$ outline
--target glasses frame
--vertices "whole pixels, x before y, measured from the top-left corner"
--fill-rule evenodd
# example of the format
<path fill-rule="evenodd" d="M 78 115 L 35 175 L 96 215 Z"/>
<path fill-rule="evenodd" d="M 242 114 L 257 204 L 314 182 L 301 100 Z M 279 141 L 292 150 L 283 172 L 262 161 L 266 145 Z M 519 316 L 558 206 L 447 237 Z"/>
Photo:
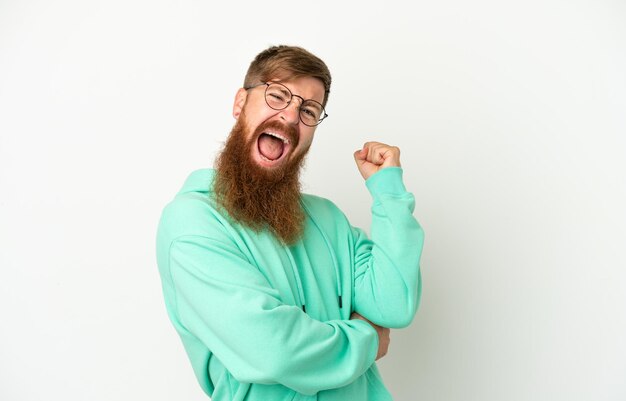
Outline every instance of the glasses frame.
<path fill-rule="evenodd" d="M 329 116 L 326 112 L 325 107 L 320 103 L 312 99 L 305 99 L 301 96 L 293 94 L 289 88 L 279 82 L 271 81 L 243 88 L 247 90 L 253 89 L 261 86 L 266 85 L 264 93 L 264 99 L 266 103 L 271 109 L 276 110 L 283 110 L 287 108 L 291 103 L 294 97 L 300 98 L 302 101 L 301 105 L 298 108 L 298 112 L 299 120 L 305 125 L 310 127 L 314 127 L 320 124 L 323 120 Z M 291 96 L 290 100 L 286 103 L 285 107 L 281 108 L 276 108 L 270 105 L 267 99 L 267 91 L 270 85 L 279 85 L 285 88 L 285 89 Z M 302 118 L 301 111 L 301 107 L 306 101 L 310 101 L 320 104 L 323 115 L 319 119 L 316 124 L 311 125 L 305 122 Z"/>

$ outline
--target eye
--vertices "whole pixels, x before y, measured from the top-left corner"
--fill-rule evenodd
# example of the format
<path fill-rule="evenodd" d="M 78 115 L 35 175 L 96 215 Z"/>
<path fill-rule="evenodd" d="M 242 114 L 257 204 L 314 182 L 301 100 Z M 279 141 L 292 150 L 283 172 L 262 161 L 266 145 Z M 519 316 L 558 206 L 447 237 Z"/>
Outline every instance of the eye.
<path fill-rule="evenodd" d="M 286 101 L 284 95 L 279 92 L 268 92 L 267 96 L 269 97 L 273 100 L 279 102 L 284 102 Z"/>
<path fill-rule="evenodd" d="M 302 104 L 301 109 L 303 116 L 314 121 L 318 121 L 322 113 L 322 106 L 316 102 L 311 100 L 307 100 Z"/>
<path fill-rule="evenodd" d="M 317 120 L 319 115 L 315 110 L 308 108 L 302 108 L 301 111 L 303 113 L 308 117 L 313 118 L 311 119 Z"/>
<path fill-rule="evenodd" d="M 266 97 L 267 101 L 278 107 L 282 107 L 290 102 L 291 98 L 291 94 L 286 87 L 279 84 L 270 84 L 267 89 L 266 93 Z"/>

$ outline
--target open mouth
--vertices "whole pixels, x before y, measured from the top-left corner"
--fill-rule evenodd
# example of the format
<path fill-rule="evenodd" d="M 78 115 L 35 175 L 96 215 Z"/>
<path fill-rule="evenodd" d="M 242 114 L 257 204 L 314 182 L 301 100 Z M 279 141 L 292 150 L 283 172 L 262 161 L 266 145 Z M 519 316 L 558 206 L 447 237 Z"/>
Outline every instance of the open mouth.
<path fill-rule="evenodd" d="M 291 144 L 289 139 L 285 136 L 279 133 L 270 131 L 269 130 L 264 132 L 258 137 L 257 144 L 259 154 L 264 161 L 272 164 L 279 161 L 281 159 L 287 154 Z"/>

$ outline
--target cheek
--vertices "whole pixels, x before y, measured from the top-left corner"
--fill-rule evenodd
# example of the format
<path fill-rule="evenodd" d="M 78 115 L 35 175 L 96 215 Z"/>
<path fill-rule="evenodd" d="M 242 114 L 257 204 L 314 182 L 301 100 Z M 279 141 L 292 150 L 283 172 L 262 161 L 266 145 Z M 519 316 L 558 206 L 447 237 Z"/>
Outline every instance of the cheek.
<path fill-rule="evenodd" d="M 307 133 L 302 135 L 300 139 L 299 147 L 306 149 L 308 149 L 310 146 L 313 140 L 313 132 L 309 133 Z"/>
<path fill-rule="evenodd" d="M 275 114 L 277 112 L 265 106 L 265 100 L 249 99 L 245 105 L 242 112 L 245 116 L 247 122 L 248 128 L 256 129 L 256 127 Z"/>

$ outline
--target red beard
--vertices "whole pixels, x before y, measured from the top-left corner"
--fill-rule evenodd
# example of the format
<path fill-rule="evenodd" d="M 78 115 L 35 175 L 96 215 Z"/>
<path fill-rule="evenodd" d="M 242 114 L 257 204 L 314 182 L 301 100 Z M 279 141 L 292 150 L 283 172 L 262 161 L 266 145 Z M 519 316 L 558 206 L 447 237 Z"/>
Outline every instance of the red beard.
<path fill-rule="evenodd" d="M 261 124 L 246 142 L 247 133 L 245 117 L 242 112 L 216 162 L 216 176 L 214 187 L 217 202 L 233 219 L 257 232 L 267 229 L 285 244 L 290 245 L 302 237 L 305 215 L 300 202 L 300 187 L 299 176 L 308 148 L 290 160 L 285 160 L 282 165 L 272 169 L 260 167 L 252 159 L 253 147 L 257 146 L 257 138 L 265 131 L 273 127 L 279 129 L 287 135 L 295 150 L 298 143 L 298 135 L 295 129 L 276 122 Z"/>

